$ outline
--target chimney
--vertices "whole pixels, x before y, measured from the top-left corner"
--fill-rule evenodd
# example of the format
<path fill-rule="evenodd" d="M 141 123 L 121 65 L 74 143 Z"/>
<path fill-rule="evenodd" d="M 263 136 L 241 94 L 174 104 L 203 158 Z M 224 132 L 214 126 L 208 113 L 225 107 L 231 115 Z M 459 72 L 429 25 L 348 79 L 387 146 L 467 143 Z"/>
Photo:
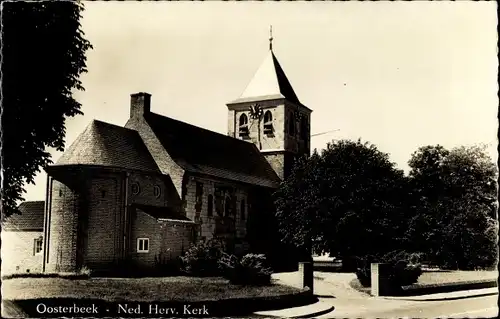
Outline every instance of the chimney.
<path fill-rule="evenodd" d="M 140 93 L 131 94 L 130 111 L 130 118 L 137 117 L 141 117 L 150 112 L 151 100 L 151 94 L 143 92 L 138 92 Z"/>

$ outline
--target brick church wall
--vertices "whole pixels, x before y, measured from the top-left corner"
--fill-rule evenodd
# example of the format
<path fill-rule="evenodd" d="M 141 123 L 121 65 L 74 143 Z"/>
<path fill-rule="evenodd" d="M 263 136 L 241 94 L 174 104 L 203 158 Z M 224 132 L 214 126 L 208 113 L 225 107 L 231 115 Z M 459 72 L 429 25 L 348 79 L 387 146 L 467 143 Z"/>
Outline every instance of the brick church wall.
<path fill-rule="evenodd" d="M 57 272 L 74 271 L 77 266 L 77 260 L 76 256 L 77 248 L 77 233 L 78 219 L 80 212 L 79 202 L 80 196 L 76 192 L 60 181 L 53 180 L 50 192 L 51 204 L 50 225 L 50 231 L 48 239 L 50 244 L 47 251 L 48 257 L 46 271 L 53 272 Z"/>
<path fill-rule="evenodd" d="M 190 247 L 193 242 L 193 225 L 188 223 L 168 221 L 160 221 L 161 232 L 162 238 L 162 244 L 160 249 L 160 253 L 157 259 L 159 263 L 165 263 L 171 260 L 180 256 Z"/>
<path fill-rule="evenodd" d="M 171 189 L 168 189 L 165 179 L 159 176 L 155 176 L 141 173 L 131 173 L 129 176 L 128 204 L 141 204 L 146 205 L 159 206 L 163 207 L 168 206 L 168 203 L 175 203 L 175 198 L 172 193 Z M 132 192 L 132 184 L 136 182 L 139 186 L 140 191 L 139 194 L 135 195 Z M 160 196 L 156 197 L 154 193 L 154 187 L 157 186 L 160 188 Z"/>
<path fill-rule="evenodd" d="M 185 198 L 186 204 L 186 216 L 190 219 L 198 223 L 198 239 L 209 239 L 213 238 L 216 226 L 216 218 L 218 217 L 215 202 L 212 204 L 212 216 L 208 216 L 208 201 L 209 195 L 212 195 L 213 200 L 215 201 L 215 188 L 221 186 L 231 187 L 235 190 L 234 194 L 236 197 L 236 209 L 234 214 L 235 222 L 235 234 L 237 238 L 242 239 L 246 236 L 246 221 L 248 213 L 248 204 L 245 204 L 245 218 L 242 218 L 241 209 L 241 200 L 245 200 L 246 203 L 249 203 L 247 199 L 248 195 L 247 190 L 241 185 L 234 183 L 222 182 L 212 179 L 192 176 L 192 178 L 188 178 L 186 182 L 186 194 Z M 196 212 L 196 184 L 200 182 L 203 186 L 200 211 Z"/>
<path fill-rule="evenodd" d="M 120 231 L 123 215 L 123 200 L 121 196 L 123 177 L 120 173 L 92 177 L 89 182 L 88 187 L 90 193 L 88 199 L 88 213 L 87 244 L 85 248 L 85 264 L 94 269 L 106 268 L 114 262 L 118 261 L 121 256 L 121 235 Z M 83 232 L 81 236 L 86 236 Z"/>
<path fill-rule="evenodd" d="M 129 256 L 136 266 L 143 268 L 149 268 L 155 265 L 155 257 L 158 257 L 160 253 L 162 244 L 162 237 L 160 225 L 155 218 L 137 209 L 131 216 L 132 227 L 130 241 L 131 239 L 130 246 Z M 149 252 L 138 252 L 137 243 L 139 238 L 149 238 Z"/>

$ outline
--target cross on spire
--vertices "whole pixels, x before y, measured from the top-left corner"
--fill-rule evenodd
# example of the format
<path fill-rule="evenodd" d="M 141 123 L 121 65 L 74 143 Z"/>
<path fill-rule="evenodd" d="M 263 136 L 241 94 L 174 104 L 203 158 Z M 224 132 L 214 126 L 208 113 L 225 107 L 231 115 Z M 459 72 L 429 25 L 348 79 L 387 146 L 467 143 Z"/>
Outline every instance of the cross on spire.
<path fill-rule="evenodd" d="M 270 25 L 270 32 L 269 43 L 270 41 L 269 46 L 269 47 L 272 52 L 272 43 L 273 39 L 272 32 L 272 25 Z"/>

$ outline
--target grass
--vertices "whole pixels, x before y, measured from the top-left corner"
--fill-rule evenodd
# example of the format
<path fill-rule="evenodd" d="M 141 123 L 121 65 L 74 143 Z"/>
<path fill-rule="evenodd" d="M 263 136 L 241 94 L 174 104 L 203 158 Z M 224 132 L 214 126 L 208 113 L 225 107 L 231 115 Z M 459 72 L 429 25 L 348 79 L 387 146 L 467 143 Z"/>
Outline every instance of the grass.
<path fill-rule="evenodd" d="M 12 279 L 17 278 L 53 278 L 76 279 L 88 279 L 90 278 L 90 274 L 86 273 L 15 273 L 13 274 L 5 275 L 1 277 L 3 281 L 4 280 Z"/>
<path fill-rule="evenodd" d="M 46 298 L 100 299 L 106 301 L 135 301 L 140 302 L 163 301 L 187 301 L 194 302 L 238 298 L 271 297 L 297 293 L 302 290 L 286 286 L 274 285 L 265 287 L 240 286 L 229 284 L 229 280 L 222 278 L 168 277 L 142 278 L 93 278 L 85 280 L 80 280 L 61 278 L 13 278 L 2 282 L 2 298 L 12 300 Z"/>

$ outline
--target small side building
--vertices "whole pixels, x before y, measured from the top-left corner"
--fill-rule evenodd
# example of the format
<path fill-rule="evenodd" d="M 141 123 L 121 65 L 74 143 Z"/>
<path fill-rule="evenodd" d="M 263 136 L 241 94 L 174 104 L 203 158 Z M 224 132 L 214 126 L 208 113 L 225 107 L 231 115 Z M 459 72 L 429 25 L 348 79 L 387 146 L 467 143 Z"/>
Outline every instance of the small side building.
<path fill-rule="evenodd" d="M 19 209 L 20 213 L 6 218 L 2 225 L 1 237 L 2 245 L 1 252 L 2 266 L 1 265 L 2 275 L 15 273 L 38 272 L 42 272 L 43 258 L 43 239 L 44 217 L 44 211 L 45 201 L 28 201 L 20 204 Z"/>

